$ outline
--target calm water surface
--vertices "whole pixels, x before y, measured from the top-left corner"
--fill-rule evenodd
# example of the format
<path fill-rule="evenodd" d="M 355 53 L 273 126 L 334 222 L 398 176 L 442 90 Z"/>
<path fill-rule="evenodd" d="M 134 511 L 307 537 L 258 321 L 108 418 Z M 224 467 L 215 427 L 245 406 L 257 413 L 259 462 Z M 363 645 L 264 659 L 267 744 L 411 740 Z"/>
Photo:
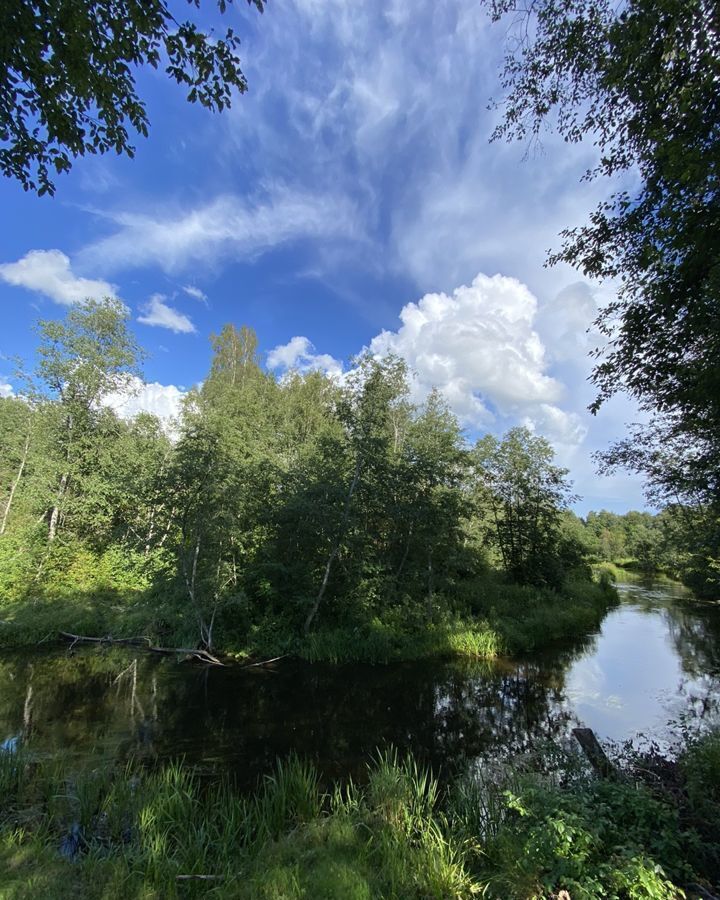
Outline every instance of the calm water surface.
<path fill-rule="evenodd" d="M 0 742 L 21 740 L 32 753 L 160 760 L 182 757 L 210 771 L 226 770 L 245 786 L 273 768 L 276 757 L 293 751 L 315 760 L 327 779 L 347 775 L 360 776 L 375 749 L 389 744 L 408 749 L 446 775 L 480 756 L 521 752 L 546 739 L 560 739 L 579 723 L 593 728 L 601 738 L 621 740 L 641 732 L 662 739 L 669 721 L 686 716 L 712 716 L 720 682 L 720 606 L 696 603 L 665 585 L 621 585 L 623 604 L 608 614 L 599 633 L 574 648 L 554 651 L 535 658 L 490 666 L 465 663 L 424 663 L 386 666 L 325 666 L 285 660 L 265 669 L 204 669 L 133 651 L 88 647 L 70 654 L 65 650 L 5 654 L 0 659 Z"/>

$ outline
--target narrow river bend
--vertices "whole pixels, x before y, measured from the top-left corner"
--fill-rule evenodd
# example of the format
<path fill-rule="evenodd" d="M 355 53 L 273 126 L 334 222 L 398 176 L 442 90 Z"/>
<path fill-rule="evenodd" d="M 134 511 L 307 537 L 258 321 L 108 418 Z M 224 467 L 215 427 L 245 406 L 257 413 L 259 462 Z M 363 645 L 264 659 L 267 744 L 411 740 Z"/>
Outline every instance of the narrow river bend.
<path fill-rule="evenodd" d="M 520 753 L 547 739 L 558 740 L 579 724 L 592 727 L 602 739 L 623 740 L 641 732 L 662 742 L 670 719 L 716 716 L 720 676 L 720 605 L 695 603 L 673 586 L 620 585 L 622 604 L 607 615 L 599 632 L 575 647 L 490 666 L 473 663 L 417 663 L 386 666 L 328 666 L 284 660 L 269 668 L 207 670 L 133 651 L 88 647 L 70 654 L 64 649 L 6 653 L 0 656 L 0 740 L 8 747 L 21 740 L 31 753 L 43 756 L 61 753 L 107 761 L 133 757 L 147 762 L 181 757 L 209 772 L 230 772 L 245 787 L 272 768 L 276 757 L 294 751 L 315 761 L 326 780 L 350 774 L 361 779 L 367 760 L 379 746 L 406 747 L 446 776 L 479 757 Z"/>

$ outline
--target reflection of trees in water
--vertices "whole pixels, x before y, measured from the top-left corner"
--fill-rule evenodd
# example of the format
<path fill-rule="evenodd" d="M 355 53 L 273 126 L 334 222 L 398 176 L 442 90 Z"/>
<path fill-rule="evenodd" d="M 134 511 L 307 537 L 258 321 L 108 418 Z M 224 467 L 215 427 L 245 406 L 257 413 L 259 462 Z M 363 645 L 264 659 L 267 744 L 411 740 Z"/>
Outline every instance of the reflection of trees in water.
<path fill-rule="evenodd" d="M 720 606 L 685 599 L 681 602 L 671 603 L 665 606 L 663 613 L 669 634 L 682 666 L 684 677 L 678 687 L 678 693 L 683 701 L 680 718 L 686 722 L 715 721 L 720 715 Z"/>
<path fill-rule="evenodd" d="M 565 736 L 574 722 L 565 699 L 565 675 L 571 663 L 592 649 L 591 640 L 523 662 L 502 662 L 497 665 L 425 662 L 388 666 L 323 666 L 284 660 L 271 669 L 205 669 L 119 649 L 86 648 L 72 655 L 57 652 L 5 655 L 0 662 L 0 739 L 22 735 L 39 753 L 67 749 L 78 752 L 154 758 L 182 757 L 211 769 L 230 769 L 245 786 L 273 768 L 276 758 L 294 751 L 316 761 L 328 779 L 350 774 L 363 778 L 366 762 L 376 749 L 392 743 L 402 750 L 410 749 L 440 772 L 449 773 L 477 756 L 519 754 L 545 741 Z M 688 680 L 680 688 L 683 711 L 697 717 L 706 716 L 720 685 L 720 610 L 705 605 L 667 600 L 660 607 Z M 648 611 L 658 612 L 658 600 L 648 597 Z"/>
<path fill-rule="evenodd" d="M 671 604 L 665 610 L 665 617 L 669 633 L 682 663 L 683 669 L 688 675 L 695 677 L 706 674 L 720 675 L 720 607 L 713 605 L 686 601 L 682 603 Z"/>
<path fill-rule="evenodd" d="M 692 727 L 702 722 L 706 724 L 717 723 L 720 719 L 720 679 L 716 676 L 705 675 L 694 679 L 683 679 L 678 686 L 678 695 L 682 700 L 682 706 L 677 717 L 678 724 L 683 723 Z"/>
<path fill-rule="evenodd" d="M 618 584 L 618 589 L 621 599 L 632 602 L 634 606 L 648 613 L 657 613 L 660 608 L 670 608 L 679 603 L 686 603 L 692 600 L 692 593 L 681 584 L 674 582 L 659 582 L 649 578 L 638 577 L 633 581 Z"/>
<path fill-rule="evenodd" d="M 459 679 L 447 685 L 438 705 L 440 716 L 439 739 L 450 760 L 468 760 L 484 755 L 512 756 L 525 752 L 548 740 L 555 740 L 567 734 L 571 724 L 575 724 L 573 716 L 564 701 L 562 672 L 558 670 L 549 673 L 535 663 L 527 663 L 488 678 L 470 679 Z"/>
<path fill-rule="evenodd" d="M 157 660 L 141 656 L 135 661 L 126 651 L 94 649 L 77 653 L 62 653 L 6 654 L 0 662 L 0 679 L 4 689 L 0 693 L 0 734 L 21 736 L 39 751 L 84 750 L 91 746 L 107 745 L 107 749 L 113 749 L 137 721 L 140 708 L 139 694 Z M 131 677 L 134 665 L 136 678 Z"/>
<path fill-rule="evenodd" d="M 496 748 L 515 753 L 567 731 L 570 716 L 563 704 L 562 679 L 531 664 L 470 674 L 463 666 L 421 664 L 374 668 L 354 666 L 338 668 L 288 663 L 272 673 L 257 675 L 209 671 L 203 680 L 192 678 L 172 682 L 164 699 L 168 712 L 156 744 L 162 755 L 182 754 L 195 761 L 224 760 L 244 784 L 272 768 L 276 758 L 292 751 L 315 760 L 328 779 L 348 774 L 362 778 L 365 763 L 377 748 L 391 744 L 402 750 L 409 749 L 439 770 L 450 771 L 465 761 Z"/>
<path fill-rule="evenodd" d="M 683 671 L 683 676 L 678 685 L 672 705 L 674 719 L 689 721 L 715 719 L 720 713 L 720 605 L 694 600 L 690 592 L 681 585 L 660 583 L 647 580 L 622 586 L 622 592 L 635 608 L 652 615 L 661 615 L 669 637 Z"/>
<path fill-rule="evenodd" d="M 571 646 L 522 662 L 499 665 L 486 677 L 474 677 L 470 672 L 452 684 L 451 703 L 440 702 L 447 726 L 446 734 L 457 735 L 459 723 L 472 738 L 463 745 L 462 739 L 447 755 L 452 759 L 463 753 L 466 759 L 495 755 L 508 757 L 527 752 L 548 741 L 555 741 L 568 735 L 570 728 L 578 723 L 565 698 L 565 676 L 571 665 L 584 655 L 591 652 L 596 642 L 596 636 L 589 636 Z"/>
<path fill-rule="evenodd" d="M 377 748 L 390 744 L 411 750 L 439 771 L 450 772 L 465 761 L 490 752 L 516 753 L 565 733 L 571 718 L 563 701 L 564 673 L 574 654 L 557 655 L 551 663 L 537 661 L 491 667 L 471 664 L 418 663 L 386 667 L 358 666 L 333 667 L 285 661 L 273 669 L 200 669 L 144 655 L 88 650 L 71 657 L 58 654 L 34 655 L 19 657 L 0 663 L 0 676 L 9 688 L 0 698 L 0 731 L 18 735 L 26 724 L 28 687 L 32 684 L 32 747 L 41 752 L 68 748 L 83 752 L 110 752 L 116 755 L 179 757 L 214 768 L 229 768 L 241 784 L 253 784 L 259 775 L 272 769 L 277 758 L 292 751 L 316 761 L 327 778 L 364 775 L 366 762 Z"/>

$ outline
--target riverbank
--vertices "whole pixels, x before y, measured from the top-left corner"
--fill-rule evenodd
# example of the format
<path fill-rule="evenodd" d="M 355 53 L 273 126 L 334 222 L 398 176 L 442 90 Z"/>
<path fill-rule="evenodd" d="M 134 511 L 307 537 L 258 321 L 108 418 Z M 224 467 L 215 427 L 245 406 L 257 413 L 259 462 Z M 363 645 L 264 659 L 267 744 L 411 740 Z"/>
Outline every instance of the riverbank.
<path fill-rule="evenodd" d="M 419 609 L 399 606 L 386 610 L 383 616 L 349 614 L 344 624 L 322 625 L 305 637 L 289 620 L 270 617 L 258 622 L 237 626 L 235 616 L 217 617 L 214 653 L 228 659 L 246 661 L 288 655 L 311 661 L 386 663 L 396 661 L 448 657 L 483 659 L 534 652 L 555 644 L 580 639 L 598 628 L 605 614 L 619 601 L 608 579 L 570 581 L 560 590 L 510 584 L 487 577 L 463 585 L 457 596 Z M 89 636 L 124 638 L 144 635 L 155 645 L 167 647 L 194 647 L 197 641 L 196 623 L 185 605 L 139 591 L 123 595 L 106 589 L 56 597 L 40 596 L 6 603 L 0 609 L 0 647 L 19 648 L 57 640 L 60 631 Z"/>
<path fill-rule="evenodd" d="M 647 570 L 642 568 L 636 560 L 629 559 L 616 562 L 605 562 L 593 563 L 591 567 L 594 575 L 598 577 L 606 576 L 614 582 L 638 583 L 647 582 L 676 586 L 684 589 L 690 593 L 690 589 L 671 570 L 659 569 Z"/>
<path fill-rule="evenodd" d="M 201 897 L 266 900 L 403 898 L 558 898 L 562 890 L 576 898 L 657 898 L 700 897 L 697 886 L 712 890 L 720 875 L 720 735 L 716 732 L 688 741 L 675 759 L 644 755 L 626 748 L 617 762 L 620 776 L 609 781 L 594 777 L 573 748 L 513 760 L 507 768 L 475 772 L 443 787 L 414 761 L 388 751 L 370 763 L 363 784 L 338 783 L 323 792 L 317 770 L 294 757 L 280 763 L 250 796 L 238 794 L 227 780 L 209 784 L 190 768 L 175 764 L 155 771 L 90 767 L 80 771 L 67 762 L 33 760 L 22 751 L 0 753 L 0 873 L 0 892 L 4 900 L 112 900 Z"/>

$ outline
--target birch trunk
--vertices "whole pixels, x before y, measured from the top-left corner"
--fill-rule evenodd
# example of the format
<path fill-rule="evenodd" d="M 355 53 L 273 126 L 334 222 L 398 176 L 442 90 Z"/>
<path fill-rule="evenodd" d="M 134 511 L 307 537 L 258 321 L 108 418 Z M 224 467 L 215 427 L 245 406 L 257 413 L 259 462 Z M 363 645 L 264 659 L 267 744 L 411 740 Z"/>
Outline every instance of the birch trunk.
<path fill-rule="evenodd" d="M 26 438 L 23 454 L 17 473 L 12 483 L 10 492 L 3 514 L 2 521 L 0 524 L 0 535 L 4 534 L 6 529 L 9 514 L 17 488 L 21 479 L 26 463 L 30 445 L 30 431 L 28 431 Z"/>
<path fill-rule="evenodd" d="M 48 539 L 50 543 L 55 540 L 58 528 L 60 516 L 60 505 L 65 494 L 69 477 L 67 473 L 64 473 L 61 478 L 59 489 L 55 504 L 51 512 Z"/>

